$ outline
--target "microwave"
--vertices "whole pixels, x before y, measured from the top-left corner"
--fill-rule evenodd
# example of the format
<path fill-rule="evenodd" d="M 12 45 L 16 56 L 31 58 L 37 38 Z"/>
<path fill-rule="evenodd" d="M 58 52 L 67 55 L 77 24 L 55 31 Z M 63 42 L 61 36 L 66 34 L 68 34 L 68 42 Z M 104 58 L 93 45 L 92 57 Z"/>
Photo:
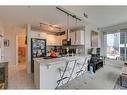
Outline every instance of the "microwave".
<path fill-rule="evenodd" d="M 67 39 L 63 39 L 62 41 L 62 45 L 65 46 L 70 46 L 71 44 L 71 37 L 68 42 Z"/>

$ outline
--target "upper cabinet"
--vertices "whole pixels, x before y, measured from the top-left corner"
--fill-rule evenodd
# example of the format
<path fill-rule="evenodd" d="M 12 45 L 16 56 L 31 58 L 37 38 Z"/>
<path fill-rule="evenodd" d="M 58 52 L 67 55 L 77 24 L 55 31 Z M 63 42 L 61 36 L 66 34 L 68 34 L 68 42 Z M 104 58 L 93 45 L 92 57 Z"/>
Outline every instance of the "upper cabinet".
<path fill-rule="evenodd" d="M 58 46 L 62 45 L 62 40 L 65 39 L 66 39 L 66 33 L 65 35 L 61 35 L 59 36 L 51 34 L 47 34 L 46 41 L 47 39 L 47 45 L 52 46 Z"/>
<path fill-rule="evenodd" d="M 32 38 L 45 39 L 46 39 L 47 34 L 43 32 L 33 31 L 31 31 L 30 37 Z"/>
<path fill-rule="evenodd" d="M 71 37 L 71 45 L 85 45 L 85 31 L 83 30 L 75 30 L 77 31 L 70 32 L 69 37 L 70 39 Z M 67 34 L 56 36 L 58 35 L 48 34 L 46 35 L 47 45 L 50 46 L 61 46 L 62 45 L 62 41 L 63 39 L 67 39 Z"/>
<path fill-rule="evenodd" d="M 56 45 L 56 39 L 55 35 L 49 34 L 47 34 L 46 41 L 47 41 L 47 45 Z"/>
<path fill-rule="evenodd" d="M 70 32 L 69 37 L 70 35 L 71 41 L 71 45 L 75 45 L 76 39 L 75 41 L 76 36 L 75 38 L 76 33 L 75 35 L 76 32 Z"/>
<path fill-rule="evenodd" d="M 78 30 L 74 31 L 70 33 L 71 43 L 73 45 L 85 45 L 85 31 L 83 30 Z"/>

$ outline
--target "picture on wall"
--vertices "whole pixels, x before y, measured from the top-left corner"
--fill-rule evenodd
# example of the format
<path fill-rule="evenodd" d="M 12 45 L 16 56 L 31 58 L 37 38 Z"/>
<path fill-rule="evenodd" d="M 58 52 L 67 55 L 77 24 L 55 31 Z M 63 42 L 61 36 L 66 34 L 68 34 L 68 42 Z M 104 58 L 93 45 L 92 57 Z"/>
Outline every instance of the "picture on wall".
<path fill-rule="evenodd" d="M 91 47 L 98 47 L 98 32 L 94 31 L 91 31 Z"/>
<path fill-rule="evenodd" d="M 7 47 L 9 46 L 9 40 L 8 39 L 4 39 L 4 46 Z"/>

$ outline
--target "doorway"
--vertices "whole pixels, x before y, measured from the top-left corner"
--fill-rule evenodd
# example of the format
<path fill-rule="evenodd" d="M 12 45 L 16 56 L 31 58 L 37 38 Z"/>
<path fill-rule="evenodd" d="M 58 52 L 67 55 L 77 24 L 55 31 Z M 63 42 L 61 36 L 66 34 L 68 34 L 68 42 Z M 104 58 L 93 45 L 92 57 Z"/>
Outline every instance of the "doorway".
<path fill-rule="evenodd" d="M 26 53 L 27 55 L 26 51 L 27 53 L 26 49 L 26 45 L 25 42 L 26 36 L 24 35 L 17 35 L 17 64 L 26 64 L 27 58 Z"/>

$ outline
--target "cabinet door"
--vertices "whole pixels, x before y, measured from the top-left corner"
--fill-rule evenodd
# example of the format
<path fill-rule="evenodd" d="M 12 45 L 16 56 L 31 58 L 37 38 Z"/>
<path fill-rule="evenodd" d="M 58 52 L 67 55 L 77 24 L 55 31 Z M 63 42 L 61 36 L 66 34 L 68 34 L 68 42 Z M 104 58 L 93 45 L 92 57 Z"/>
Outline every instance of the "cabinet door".
<path fill-rule="evenodd" d="M 62 40 L 61 36 L 56 36 L 56 45 L 59 45 L 57 46 L 62 45 Z"/>
<path fill-rule="evenodd" d="M 63 37 L 62 36 L 58 36 L 50 34 L 48 34 L 47 37 L 47 45 L 57 46 L 58 45 L 62 45 L 62 39 Z"/>
<path fill-rule="evenodd" d="M 47 45 L 55 45 L 56 40 L 54 35 L 48 34 L 47 37 Z"/>
<path fill-rule="evenodd" d="M 70 35 L 71 41 L 71 45 L 75 45 L 75 32 L 71 32 Z"/>
<path fill-rule="evenodd" d="M 75 44 L 78 45 L 84 45 L 85 43 L 85 37 L 84 39 L 85 35 L 85 34 L 83 30 L 78 30 L 80 31 L 76 31 L 75 35 L 76 39 L 75 37 L 76 41 Z"/>

